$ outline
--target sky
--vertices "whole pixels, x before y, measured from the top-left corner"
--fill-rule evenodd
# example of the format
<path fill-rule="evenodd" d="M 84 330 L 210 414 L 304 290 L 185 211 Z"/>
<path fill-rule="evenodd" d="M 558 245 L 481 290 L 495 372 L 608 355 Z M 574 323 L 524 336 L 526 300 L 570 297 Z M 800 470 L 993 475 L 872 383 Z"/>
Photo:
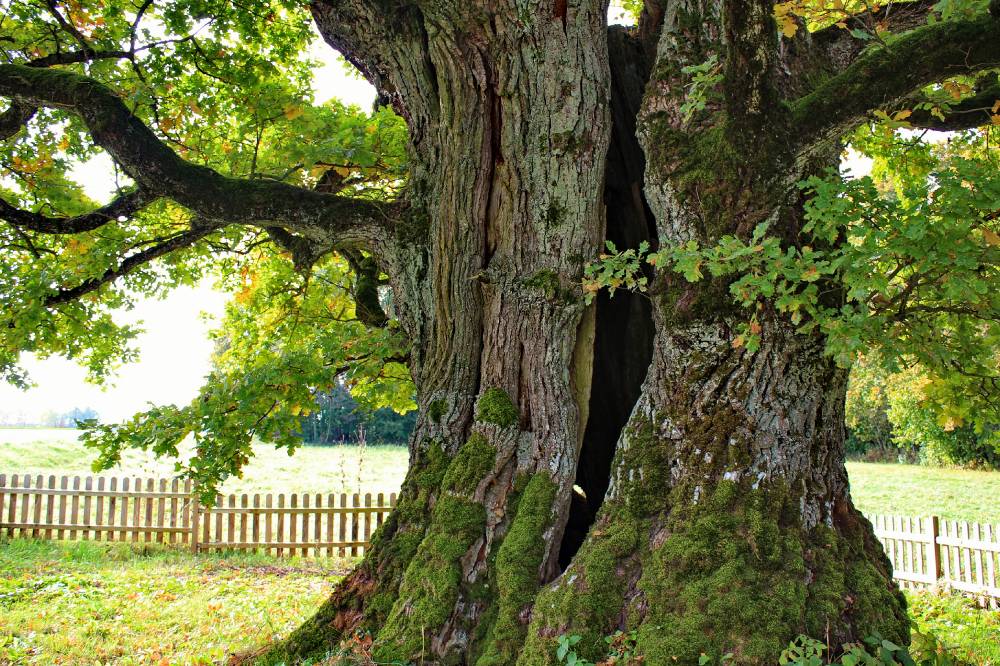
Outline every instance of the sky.
<path fill-rule="evenodd" d="M 226 297 L 206 283 L 196 288 L 178 288 L 162 300 L 141 300 L 132 311 L 117 314 L 123 322 L 141 321 L 145 332 L 135 341 L 141 356 L 138 361 L 122 365 L 110 385 L 102 388 L 85 382 L 83 370 L 73 362 L 62 358 L 38 359 L 26 354 L 22 361 L 37 386 L 25 391 L 0 383 L 0 423 L 38 422 L 46 412 L 65 412 L 75 408 L 94 408 L 104 422 L 118 422 L 153 404 L 186 404 L 193 399 L 210 367 L 212 344 L 208 337 L 214 319 L 222 315 Z M 316 101 L 320 103 L 335 97 L 346 103 L 368 108 L 374 103 L 375 89 L 361 78 L 348 73 L 341 57 L 320 39 L 315 39 L 308 55 L 319 62 L 313 81 Z M 84 185 L 89 196 L 99 201 L 108 201 L 114 188 L 110 158 L 102 156 L 80 166 L 73 175 Z M 855 157 L 846 164 L 856 176 L 866 172 L 870 166 Z M 613 6 L 609 11 L 610 23 L 624 22 L 622 11 Z"/>

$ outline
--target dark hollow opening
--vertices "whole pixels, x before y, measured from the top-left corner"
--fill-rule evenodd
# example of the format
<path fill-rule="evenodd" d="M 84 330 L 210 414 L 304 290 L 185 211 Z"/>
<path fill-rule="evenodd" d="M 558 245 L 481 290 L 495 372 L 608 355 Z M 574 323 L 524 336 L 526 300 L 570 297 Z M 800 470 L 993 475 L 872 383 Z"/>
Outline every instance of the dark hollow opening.
<path fill-rule="evenodd" d="M 652 356 L 654 329 L 648 296 L 619 290 L 612 298 L 603 290 L 596 299 L 596 327 L 592 385 L 589 410 L 567 525 L 560 549 L 559 564 L 564 571 L 579 549 L 603 502 L 609 484 L 611 467 L 618 439 L 638 398 Z M 609 51 L 611 63 L 611 111 L 614 123 L 608 156 L 604 197 L 607 215 L 607 238 L 620 250 L 638 247 L 643 240 L 655 244 L 656 235 L 653 216 L 643 196 L 644 156 L 636 137 L 636 119 L 648 75 L 648 68 L 641 48 L 625 29 L 613 27 L 609 31 Z"/>

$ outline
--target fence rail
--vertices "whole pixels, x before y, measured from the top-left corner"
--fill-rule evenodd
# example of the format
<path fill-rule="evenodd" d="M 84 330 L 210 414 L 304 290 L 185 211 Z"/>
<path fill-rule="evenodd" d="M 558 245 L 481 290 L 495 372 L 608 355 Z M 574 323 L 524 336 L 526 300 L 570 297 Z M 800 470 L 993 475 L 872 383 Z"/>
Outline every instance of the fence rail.
<path fill-rule="evenodd" d="M 962 592 L 989 599 L 995 604 L 1000 600 L 1000 586 L 997 581 L 1000 568 L 1000 526 L 959 521 L 943 520 L 936 516 L 918 518 L 902 516 L 870 515 L 870 519 L 888 557 L 893 565 L 894 577 L 904 587 L 917 588 L 943 584 Z"/>
<path fill-rule="evenodd" d="M 157 479 L 0 474 L 0 535 L 53 539 L 153 542 L 184 545 L 195 551 L 234 549 L 260 549 L 279 556 L 357 556 L 363 554 L 373 533 L 382 523 L 396 501 L 396 494 L 345 494 L 291 493 L 220 496 L 211 509 L 199 505 L 188 481 Z M 904 587 L 924 587 L 941 583 L 969 594 L 1000 601 L 1000 526 L 945 520 L 935 517 L 872 516 L 868 516 L 893 566 L 895 579 Z"/>
<path fill-rule="evenodd" d="M 396 501 L 396 494 L 376 493 L 353 494 L 287 493 L 219 496 L 211 508 L 200 505 L 188 481 L 158 479 L 0 474 L 0 535 L 48 539 L 119 541 L 174 544 L 188 547 L 195 552 L 231 549 L 258 549 L 280 556 L 356 556 L 364 554 L 374 530 L 381 525 Z"/>

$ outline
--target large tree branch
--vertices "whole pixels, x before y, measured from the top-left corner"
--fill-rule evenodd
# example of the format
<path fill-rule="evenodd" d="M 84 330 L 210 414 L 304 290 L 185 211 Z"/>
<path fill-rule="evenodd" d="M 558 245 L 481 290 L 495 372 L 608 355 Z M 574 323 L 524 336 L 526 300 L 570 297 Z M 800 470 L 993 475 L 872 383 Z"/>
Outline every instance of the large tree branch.
<path fill-rule="evenodd" d="M 790 103 L 795 133 L 802 143 L 813 143 L 839 137 L 866 117 L 872 110 L 896 104 L 926 85 L 953 76 L 972 73 L 1000 66 L 1000 21 L 997 16 L 985 14 L 974 19 L 949 21 L 926 25 L 898 37 L 886 45 L 866 51 L 843 72 L 829 79 L 804 96 Z"/>
<path fill-rule="evenodd" d="M 177 250 L 192 245 L 217 229 L 222 225 L 200 223 L 189 230 L 179 233 L 152 246 L 127 257 L 117 266 L 110 268 L 99 277 L 87 280 L 75 287 L 59 290 L 45 299 L 44 304 L 48 307 L 66 303 L 80 298 L 158 258 Z"/>
<path fill-rule="evenodd" d="M 152 194 L 172 199 L 203 218 L 231 223 L 286 227 L 316 240 L 333 244 L 386 244 L 398 206 L 326 194 L 274 181 L 237 179 L 224 176 L 209 168 L 185 161 L 166 145 L 108 88 L 96 80 L 67 71 L 8 64 L 0 66 L 0 94 L 31 104 L 69 109 L 77 113 L 88 127 L 94 142 L 108 151 L 140 188 Z"/>
<path fill-rule="evenodd" d="M 824 56 L 824 60 L 834 68 L 834 72 L 840 72 L 847 68 L 865 49 L 871 45 L 871 41 L 854 36 L 851 29 L 857 29 L 870 33 L 877 27 L 879 34 L 889 33 L 898 34 L 915 29 L 927 24 L 930 13 L 937 4 L 939 0 L 916 0 L 912 2 L 890 2 L 874 11 L 867 11 L 852 15 L 844 20 L 848 29 L 835 25 L 820 30 L 810 35 L 813 49 L 819 49 Z"/>
<path fill-rule="evenodd" d="M 131 51 L 113 50 L 105 51 L 87 50 L 65 52 L 57 52 L 28 61 L 25 65 L 36 67 L 48 67 L 56 65 L 74 64 L 106 59 L 131 59 L 135 54 Z"/>
<path fill-rule="evenodd" d="M 50 217 L 39 213 L 18 209 L 0 198 L 0 218 L 20 229 L 49 234 L 74 234 L 94 230 L 122 216 L 130 216 L 154 201 L 157 197 L 141 189 L 132 189 L 121 194 L 108 204 L 89 213 L 73 217 Z"/>

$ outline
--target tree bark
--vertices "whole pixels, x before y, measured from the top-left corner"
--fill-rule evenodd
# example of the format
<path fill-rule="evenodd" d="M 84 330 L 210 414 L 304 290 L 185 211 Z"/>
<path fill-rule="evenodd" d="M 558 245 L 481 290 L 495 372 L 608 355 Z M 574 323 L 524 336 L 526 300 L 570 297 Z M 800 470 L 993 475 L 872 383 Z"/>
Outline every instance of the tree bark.
<path fill-rule="evenodd" d="M 620 248 L 746 236 L 761 222 L 793 244 L 803 223 L 803 200 L 795 183 L 836 164 L 840 148 L 822 131 L 814 142 L 788 136 L 797 121 L 787 99 L 803 95 L 802 62 L 828 59 L 822 44 L 803 59 L 805 44 L 780 45 L 769 2 L 649 1 L 638 31 L 606 30 L 602 3 L 558 1 L 530 11 L 510 3 L 336 3 L 326 0 L 313 8 L 324 37 L 364 71 L 411 125 L 410 221 L 400 226 L 388 267 L 403 323 L 414 340 L 413 370 L 420 410 L 399 507 L 376 536 L 370 555 L 341 583 L 322 610 L 274 652 L 292 660 L 321 653 L 357 630 L 371 633 L 376 660 L 488 666 L 554 664 L 558 636 L 579 634 L 578 654 L 597 661 L 608 649 L 603 638 L 617 630 L 635 631 L 635 648 L 649 664 L 696 664 L 700 656 L 732 653 L 737 663 L 773 663 L 788 642 L 804 632 L 836 646 L 876 633 L 904 645 L 910 633 L 904 602 L 871 526 L 852 505 L 844 460 L 845 373 L 825 353 L 823 336 L 801 334 L 764 305 L 757 315 L 762 344 L 754 352 L 732 342 L 747 313 L 734 307 L 724 279 L 689 284 L 665 272 L 656 276 L 649 296 L 618 294 L 585 307 L 578 286 L 582 269 L 608 237 Z M 702 63 L 719 57 L 719 83 L 707 91 L 703 110 L 689 112 L 690 78 L 683 67 Z"/>

